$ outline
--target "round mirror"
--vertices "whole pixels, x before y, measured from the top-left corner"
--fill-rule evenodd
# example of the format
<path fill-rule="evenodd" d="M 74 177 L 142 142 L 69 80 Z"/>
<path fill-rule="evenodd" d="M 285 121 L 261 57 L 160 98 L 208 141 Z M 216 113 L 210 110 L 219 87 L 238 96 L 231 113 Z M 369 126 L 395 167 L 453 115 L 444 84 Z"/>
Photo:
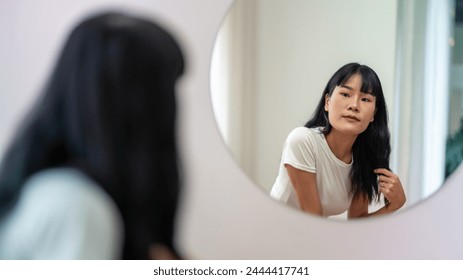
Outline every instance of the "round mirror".
<path fill-rule="evenodd" d="M 351 62 L 359 62 L 372 68 L 379 76 L 388 110 L 391 145 L 390 168 L 400 178 L 408 201 L 400 210 L 410 207 L 433 194 L 461 161 L 463 143 L 458 139 L 461 128 L 463 86 L 458 78 L 462 76 L 462 49 L 455 46 L 463 41 L 463 35 L 457 7 L 461 6 L 461 1 L 430 1 L 397 0 L 393 1 L 351 0 L 292 0 L 288 1 L 270 0 L 238 0 L 233 4 L 218 33 L 211 64 L 211 98 L 219 129 L 229 150 L 246 174 L 269 195 L 278 175 L 285 140 L 294 128 L 304 126 L 313 113 L 331 76 L 342 66 Z M 382 208 L 384 202 L 369 204 L 369 212 Z M 344 219 L 348 216 L 344 213 L 333 218 Z"/>

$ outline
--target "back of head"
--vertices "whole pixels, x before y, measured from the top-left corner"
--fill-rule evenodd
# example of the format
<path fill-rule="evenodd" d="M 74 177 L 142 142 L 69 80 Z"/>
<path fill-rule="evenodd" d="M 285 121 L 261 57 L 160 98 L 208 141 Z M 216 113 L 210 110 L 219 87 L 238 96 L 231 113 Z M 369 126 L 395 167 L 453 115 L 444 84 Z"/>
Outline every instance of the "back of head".
<path fill-rule="evenodd" d="M 175 83 L 183 72 L 184 62 L 180 47 L 172 36 L 155 22 L 119 13 L 104 13 L 85 19 L 71 33 L 64 47 L 42 97 L 30 114 L 6 154 L 0 175 L 0 209 L 5 213 L 19 194 L 22 184 L 27 177 L 38 171 L 55 166 L 71 166 L 84 172 L 100 184 L 116 203 L 123 217 L 125 225 L 124 259 L 148 258 L 148 246 L 153 243 L 160 243 L 172 247 L 173 226 L 179 189 L 179 180 L 175 131 L 176 116 Z"/>

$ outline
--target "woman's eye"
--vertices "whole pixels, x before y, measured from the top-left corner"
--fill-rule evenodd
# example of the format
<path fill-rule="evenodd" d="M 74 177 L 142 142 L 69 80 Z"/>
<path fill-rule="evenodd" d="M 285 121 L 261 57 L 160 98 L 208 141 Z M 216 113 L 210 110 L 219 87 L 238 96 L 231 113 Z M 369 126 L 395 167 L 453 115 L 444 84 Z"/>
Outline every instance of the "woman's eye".
<path fill-rule="evenodd" d="M 367 98 L 362 98 L 362 101 L 367 102 L 371 102 L 371 100 Z"/>
<path fill-rule="evenodd" d="M 345 93 L 341 93 L 341 95 L 345 97 L 349 97 L 349 94 Z"/>

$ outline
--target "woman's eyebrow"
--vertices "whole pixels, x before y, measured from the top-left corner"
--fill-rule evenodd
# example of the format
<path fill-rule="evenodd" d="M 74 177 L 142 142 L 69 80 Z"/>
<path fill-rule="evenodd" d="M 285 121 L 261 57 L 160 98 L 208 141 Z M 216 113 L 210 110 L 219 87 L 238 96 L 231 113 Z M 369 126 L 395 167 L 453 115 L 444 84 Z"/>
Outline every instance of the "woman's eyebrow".
<path fill-rule="evenodd" d="M 349 86 L 345 85 L 340 85 L 340 87 L 346 88 L 350 90 L 353 90 L 353 88 Z"/>
<path fill-rule="evenodd" d="M 372 94 L 374 93 L 370 92 L 365 92 L 361 91 L 360 93 L 365 95 L 369 95 L 376 96 Z"/>
<path fill-rule="evenodd" d="M 349 86 L 345 85 L 340 85 L 340 87 L 345 88 L 351 90 L 353 90 L 353 88 Z M 362 94 L 366 94 L 374 96 L 372 92 L 365 92 L 361 91 Z"/>

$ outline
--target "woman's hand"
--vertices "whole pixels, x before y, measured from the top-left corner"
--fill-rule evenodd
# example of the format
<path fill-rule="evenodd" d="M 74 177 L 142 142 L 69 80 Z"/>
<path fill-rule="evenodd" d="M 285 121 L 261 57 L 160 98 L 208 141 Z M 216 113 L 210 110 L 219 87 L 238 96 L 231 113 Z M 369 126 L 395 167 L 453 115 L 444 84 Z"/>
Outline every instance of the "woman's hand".
<path fill-rule="evenodd" d="M 379 175 L 378 180 L 379 190 L 389 202 L 387 206 L 388 210 L 392 210 L 393 211 L 397 210 L 403 206 L 406 202 L 406 198 L 404 190 L 398 176 L 390 171 L 384 168 L 379 168 L 374 170 L 375 173 Z"/>

